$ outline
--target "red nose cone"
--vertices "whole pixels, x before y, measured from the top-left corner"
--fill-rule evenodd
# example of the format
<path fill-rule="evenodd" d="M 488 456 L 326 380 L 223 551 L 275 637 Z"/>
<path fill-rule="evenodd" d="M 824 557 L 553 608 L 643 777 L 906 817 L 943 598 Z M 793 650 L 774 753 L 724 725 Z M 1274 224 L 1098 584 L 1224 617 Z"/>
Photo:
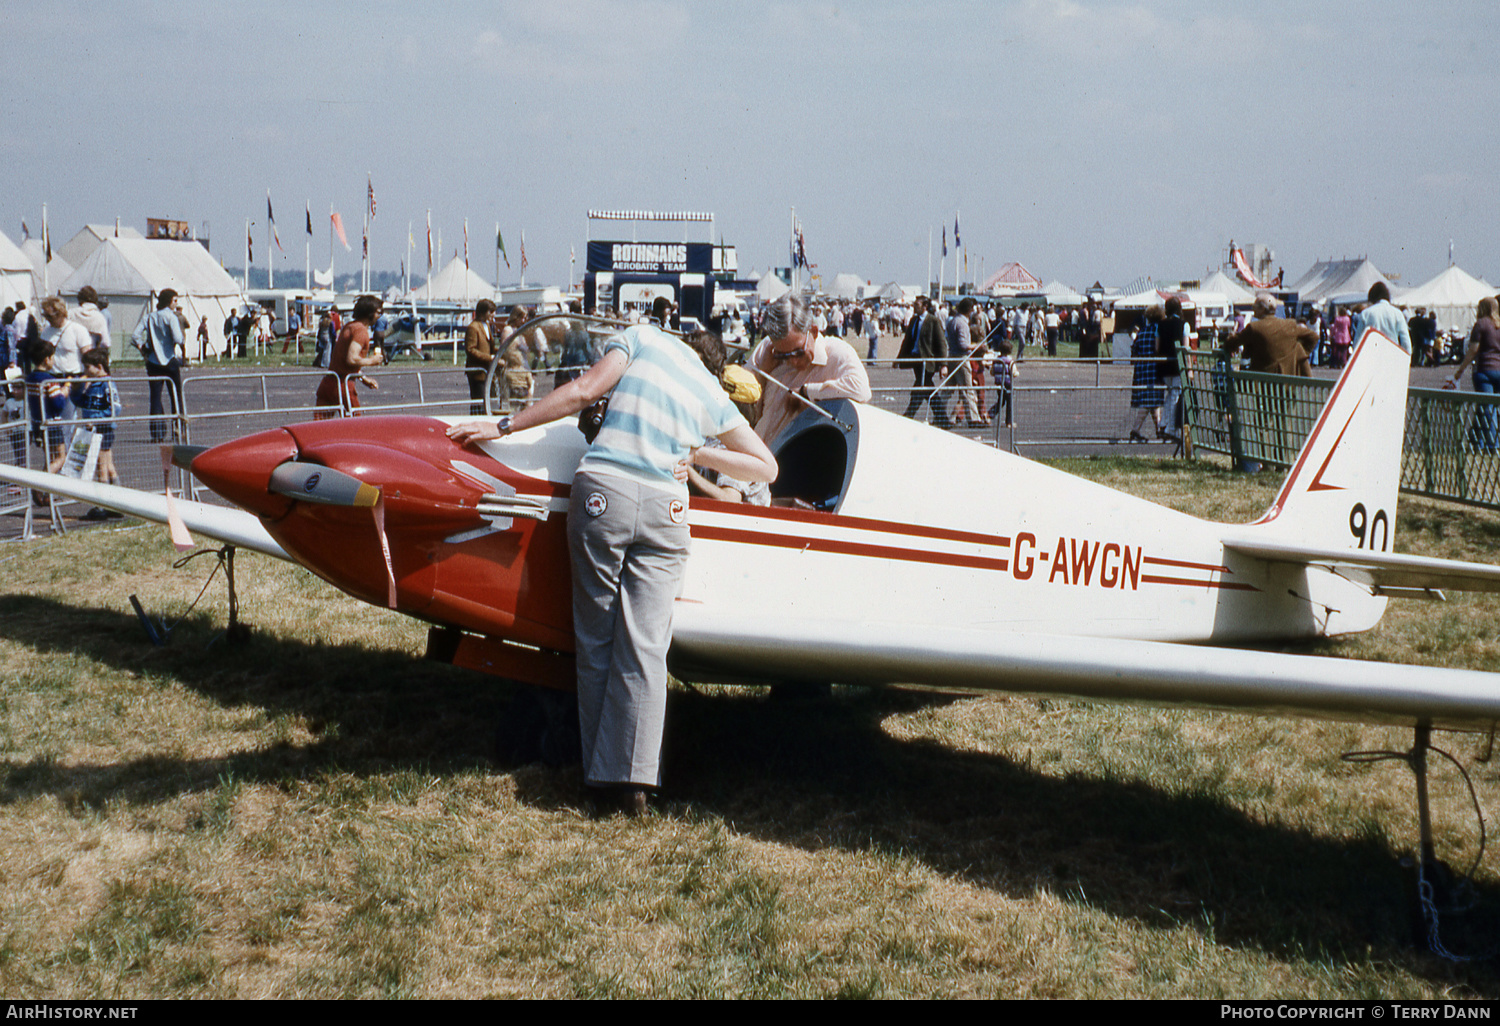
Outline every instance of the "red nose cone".
<path fill-rule="evenodd" d="M 298 448 L 292 436 L 283 429 L 275 429 L 246 437 L 214 447 L 198 455 L 192 462 L 192 473 L 216 493 L 233 503 L 265 519 L 276 520 L 285 515 L 291 507 L 292 499 L 269 491 L 270 474 L 277 466 L 296 457 Z"/>

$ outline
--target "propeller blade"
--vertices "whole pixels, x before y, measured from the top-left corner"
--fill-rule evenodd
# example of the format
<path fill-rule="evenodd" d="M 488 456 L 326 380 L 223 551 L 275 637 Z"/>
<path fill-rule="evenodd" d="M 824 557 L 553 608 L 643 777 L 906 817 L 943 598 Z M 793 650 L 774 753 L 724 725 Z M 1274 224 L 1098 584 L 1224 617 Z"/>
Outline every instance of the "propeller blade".
<path fill-rule="evenodd" d="M 375 506 L 381 495 L 380 489 L 362 482 L 351 476 L 321 465 L 292 461 L 280 465 L 272 472 L 269 485 L 270 491 L 300 500 L 331 505 L 368 508 Z"/>
<path fill-rule="evenodd" d="M 205 446 L 179 445 L 165 445 L 161 447 L 165 453 L 170 453 L 169 458 L 172 465 L 184 470 L 191 470 L 191 463 L 197 456 L 209 448 Z"/>

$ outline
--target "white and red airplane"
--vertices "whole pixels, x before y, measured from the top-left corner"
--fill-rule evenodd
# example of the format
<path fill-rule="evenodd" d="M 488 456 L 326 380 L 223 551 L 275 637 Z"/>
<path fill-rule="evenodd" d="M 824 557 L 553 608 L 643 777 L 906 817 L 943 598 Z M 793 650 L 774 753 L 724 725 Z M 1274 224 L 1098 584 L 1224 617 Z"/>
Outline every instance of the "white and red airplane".
<path fill-rule="evenodd" d="M 914 683 L 1311 716 L 1413 726 L 1424 866 L 1431 862 L 1423 757 L 1433 727 L 1489 732 L 1500 722 L 1500 675 L 1223 647 L 1343 634 L 1374 628 L 1391 596 L 1439 597 L 1439 589 L 1500 591 L 1500 567 L 1399 554 L 1393 552 L 1409 357 L 1377 332 L 1365 333 L 1269 511 L 1246 526 L 1204 521 L 868 405 L 840 402 L 802 414 L 777 441 L 781 474 L 772 494 L 796 505 L 764 507 L 693 498 L 688 511 L 694 547 L 674 622 L 672 669 L 682 679 L 745 683 Z M 569 420 L 465 449 L 444 433 L 459 418 L 367 416 L 292 425 L 176 457 L 235 509 L 1 466 L 0 478 L 164 523 L 175 521 L 221 542 L 295 561 L 351 595 L 432 623 L 434 651 L 464 667 L 565 690 L 573 687 L 569 560 L 565 524 L 571 478 L 587 443 Z"/>
<path fill-rule="evenodd" d="M 772 493 L 798 505 L 763 507 L 693 498 L 688 511 L 694 548 L 674 623 L 673 669 L 685 679 L 746 682 L 916 683 L 1226 708 L 1487 731 L 1500 722 L 1500 675 L 1220 647 L 1344 634 L 1375 627 L 1390 596 L 1433 596 L 1441 589 L 1500 590 L 1500 567 L 1397 554 L 1393 550 L 1408 361 L 1398 346 L 1371 332 L 1363 338 L 1269 511 L 1248 526 L 1207 522 L 867 405 L 842 402 L 804 413 L 777 442 L 781 476 Z M 195 476 L 239 509 L 176 500 L 181 522 L 208 537 L 297 562 L 348 593 L 450 629 L 454 662 L 509 678 L 570 689 L 572 637 L 565 521 L 571 477 L 587 443 L 569 420 L 470 448 L 457 447 L 444 432 L 458 418 L 369 416 L 292 425 L 185 455 Z M 166 523 L 166 497 L 2 466 L 0 478 Z"/>

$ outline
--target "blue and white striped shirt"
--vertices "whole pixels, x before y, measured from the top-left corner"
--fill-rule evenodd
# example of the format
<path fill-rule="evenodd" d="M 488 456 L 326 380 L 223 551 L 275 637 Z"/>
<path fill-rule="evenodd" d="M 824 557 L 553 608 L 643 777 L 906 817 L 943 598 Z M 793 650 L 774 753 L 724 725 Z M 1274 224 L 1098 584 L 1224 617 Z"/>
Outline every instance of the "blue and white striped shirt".
<path fill-rule="evenodd" d="M 617 349 L 625 352 L 630 362 L 610 397 L 608 410 L 598 437 L 580 462 L 580 469 L 617 473 L 686 494 L 686 485 L 674 479 L 673 467 L 707 440 L 746 423 L 719 382 L 706 370 L 697 354 L 684 343 L 649 325 L 636 325 L 611 338 L 604 347 L 605 354 Z"/>

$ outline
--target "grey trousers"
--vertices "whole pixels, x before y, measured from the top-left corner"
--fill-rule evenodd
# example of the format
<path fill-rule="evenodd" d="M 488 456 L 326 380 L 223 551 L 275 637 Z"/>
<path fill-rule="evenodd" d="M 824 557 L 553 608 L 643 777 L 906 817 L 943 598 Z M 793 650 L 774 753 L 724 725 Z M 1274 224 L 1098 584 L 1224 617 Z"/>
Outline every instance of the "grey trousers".
<path fill-rule="evenodd" d="M 578 699 L 584 778 L 589 785 L 630 784 L 658 787 L 667 686 L 666 662 L 675 603 L 680 591 L 690 545 L 684 502 L 661 490 L 618 476 L 580 470 L 573 480 L 568 525 L 572 572 Z"/>

